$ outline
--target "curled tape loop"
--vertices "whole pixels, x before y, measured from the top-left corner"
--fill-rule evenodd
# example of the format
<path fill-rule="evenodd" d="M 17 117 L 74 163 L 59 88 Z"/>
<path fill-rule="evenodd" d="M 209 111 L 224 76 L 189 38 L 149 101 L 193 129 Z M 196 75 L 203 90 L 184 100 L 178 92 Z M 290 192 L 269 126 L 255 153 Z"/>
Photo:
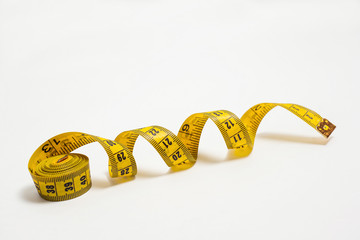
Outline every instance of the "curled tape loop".
<path fill-rule="evenodd" d="M 109 158 L 109 173 L 111 177 L 135 176 L 137 172 L 137 166 L 132 153 L 138 136 L 145 138 L 157 151 L 169 167 L 191 167 L 196 161 L 198 154 L 198 147 L 203 128 L 208 119 L 212 120 L 221 132 L 228 149 L 238 149 L 238 156 L 246 156 L 250 154 L 253 148 L 256 133 L 260 123 L 266 114 L 276 106 L 280 106 L 293 113 L 324 136 L 329 137 L 336 127 L 332 123 L 315 112 L 300 105 L 292 104 L 262 103 L 251 108 L 239 119 L 234 113 L 224 110 L 193 114 L 187 118 L 181 126 L 177 135 L 160 126 L 152 126 L 123 132 L 118 135 L 115 140 L 111 140 L 79 132 L 69 132 L 58 135 L 44 142 L 33 154 L 29 161 L 28 168 L 40 197 L 52 201 L 60 201 L 74 198 L 83 194 L 90 189 L 91 185 L 89 166 L 89 159 L 84 155 L 70 153 L 80 147 L 93 142 L 98 142 L 105 150 Z"/>

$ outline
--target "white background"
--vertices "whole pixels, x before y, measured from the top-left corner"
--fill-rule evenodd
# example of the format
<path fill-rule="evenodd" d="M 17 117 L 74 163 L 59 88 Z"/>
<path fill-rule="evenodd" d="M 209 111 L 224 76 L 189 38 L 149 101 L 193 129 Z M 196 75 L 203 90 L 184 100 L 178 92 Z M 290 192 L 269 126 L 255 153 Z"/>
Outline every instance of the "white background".
<path fill-rule="evenodd" d="M 358 152 L 359 123 L 360 35 L 360 1 L 275 1 L 178 0 L 30 1 L 0 0 L 0 114 L 1 118 L 0 239 L 255 239 L 344 239 L 351 240 L 360 239 L 360 160 Z M 260 102 L 288 102 L 308 106 L 338 126 L 329 141 L 290 113 L 278 107 L 269 113 L 260 126 L 253 153 L 244 159 L 232 159 L 219 132 L 211 121 L 205 126 L 200 145 L 198 163 L 187 171 L 171 173 L 156 151 L 143 138 L 137 141 L 134 152 L 139 171 L 135 180 L 126 182 L 110 179 L 107 170 L 107 156 L 101 147 L 95 143 L 77 150 L 89 156 L 93 185 L 89 192 L 79 198 L 62 202 L 47 202 L 38 196 L 27 168 L 28 160 L 35 149 L 47 139 L 62 132 L 79 131 L 113 139 L 123 131 L 155 124 L 163 126 L 176 133 L 182 122 L 192 113 L 222 109 L 230 110 L 240 116 L 249 108 Z"/>

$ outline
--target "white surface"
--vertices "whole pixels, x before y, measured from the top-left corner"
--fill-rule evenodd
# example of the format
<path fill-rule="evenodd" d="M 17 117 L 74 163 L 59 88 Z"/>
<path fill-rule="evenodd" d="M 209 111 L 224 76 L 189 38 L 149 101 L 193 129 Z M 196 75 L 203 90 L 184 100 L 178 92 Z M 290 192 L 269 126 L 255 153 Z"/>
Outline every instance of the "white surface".
<path fill-rule="evenodd" d="M 360 22 L 360 1 L 207 1 L 203 0 L 163 1 L 110 0 L 102 1 L 2 1 L 0 5 L 0 88 L 1 112 L 0 239 L 277 239 L 344 239 L 351 240 L 360 239 L 360 159 L 357 151 L 359 134 Z M 62 132 L 81 131 L 114 139 L 121 131 L 157 124 L 176 132 L 185 118 L 193 113 L 227 108 L 240 116 L 250 107 L 261 102 L 292 102 L 311 108 L 338 126 L 328 143 L 314 130 L 290 113 L 282 109 L 273 109 L 261 124 L 253 153 L 249 157 L 231 160 L 220 134 L 212 122 L 207 124 L 202 137 L 198 162 L 192 169 L 172 174 L 152 147 L 142 139 L 137 142 L 134 152 L 140 173 L 135 180 L 119 184 L 108 177 L 106 154 L 98 144 L 92 144 L 77 151 L 89 155 L 93 186 L 89 192 L 74 200 L 53 203 L 42 200 L 37 194 L 27 169 L 28 158 L 44 140 Z"/>

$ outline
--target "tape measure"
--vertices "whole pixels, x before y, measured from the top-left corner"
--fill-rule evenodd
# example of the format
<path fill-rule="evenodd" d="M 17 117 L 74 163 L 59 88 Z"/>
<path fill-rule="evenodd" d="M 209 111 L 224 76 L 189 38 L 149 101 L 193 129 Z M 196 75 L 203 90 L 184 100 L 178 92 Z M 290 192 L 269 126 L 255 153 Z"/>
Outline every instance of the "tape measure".
<path fill-rule="evenodd" d="M 91 186 L 91 182 L 88 157 L 81 154 L 72 154 L 71 152 L 80 147 L 93 142 L 98 142 L 105 150 L 109 158 L 109 173 L 111 177 L 136 176 L 137 168 L 133 154 L 134 144 L 139 136 L 145 138 L 157 151 L 169 167 L 187 168 L 193 166 L 197 159 L 199 142 L 203 128 L 208 119 L 212 120 L 221 132 L 228 149 L 237 149 L 239 156 L 246 156 L 250 154 L 253 148 L 256 132 L 261 121 L 270 110 L 277 106 L 283 107 L 297 116 L 327 138 L 334 131 L 335 125 L 315 112 L 302 106 L 294 104 L 262 103 L 251 108 L 239 119 L 233 112 L 222 110 L 193 114 L 187 118 L 181 126 L 177 136 L 166 128 L 158 126 L 152 126 L 123 132 L 118 135 L 115 140 L 111 140 L 79 132 L 69 132 L 58 135 L 44 142 L 33 154 L 29 161 L 28 167 L 38 193 L 44 199 L 52 201 L 59 201 L 71 199 L 81 195 L 88 191 Z"/>

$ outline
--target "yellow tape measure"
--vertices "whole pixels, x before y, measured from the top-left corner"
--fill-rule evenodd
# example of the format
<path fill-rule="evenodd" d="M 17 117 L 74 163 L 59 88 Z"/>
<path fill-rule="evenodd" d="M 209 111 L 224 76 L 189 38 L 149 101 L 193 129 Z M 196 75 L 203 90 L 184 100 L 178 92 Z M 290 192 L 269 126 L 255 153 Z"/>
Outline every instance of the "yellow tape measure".
<path fill-rule="evenodd" d="M 220 131 L 229 149 L 237 149 L 240 156 L 246 156 L 250 154 L 253 148 L 256 132 L 261 121 L 268 112 L 276 106 L 280 106 L 292 112 L 326 137 L 329 137 L 335 128 L 335 126 L 315 112 L 299 105 L 293 104 L 262 103 L 250 108 L 240 119 L 230 111 L 222 110 L 194 114 L 187 118 L 181 126 L 177 136 L 170 131 L 160 126 L 152 126 L 123 132 L 118 135 L 114 141 L 84 133 L 72 132 L 60 134 L 44 142 L 34 153 L 29 161 L 28 168 L 32 177 L 39 195 L 46 200 L 55 201 L 60 201 L 74 198 L 83 194 L 91 188 L 91 181 L 89 167 L 89 159 L 83 154 L 70 154 L 74 150 L 89 143 L 98 142 L 105 150 L 109 158 L 109 173 L 111 177 L 135 176 L 137 172 L 137 167 L 132 152 L 137 138 L 142 135 L 157 151 L 169 167 L 179 166 L 190 167 L 196 162 L 200 137 L 206 121 L 210 118 L 216 125 Z"/>

